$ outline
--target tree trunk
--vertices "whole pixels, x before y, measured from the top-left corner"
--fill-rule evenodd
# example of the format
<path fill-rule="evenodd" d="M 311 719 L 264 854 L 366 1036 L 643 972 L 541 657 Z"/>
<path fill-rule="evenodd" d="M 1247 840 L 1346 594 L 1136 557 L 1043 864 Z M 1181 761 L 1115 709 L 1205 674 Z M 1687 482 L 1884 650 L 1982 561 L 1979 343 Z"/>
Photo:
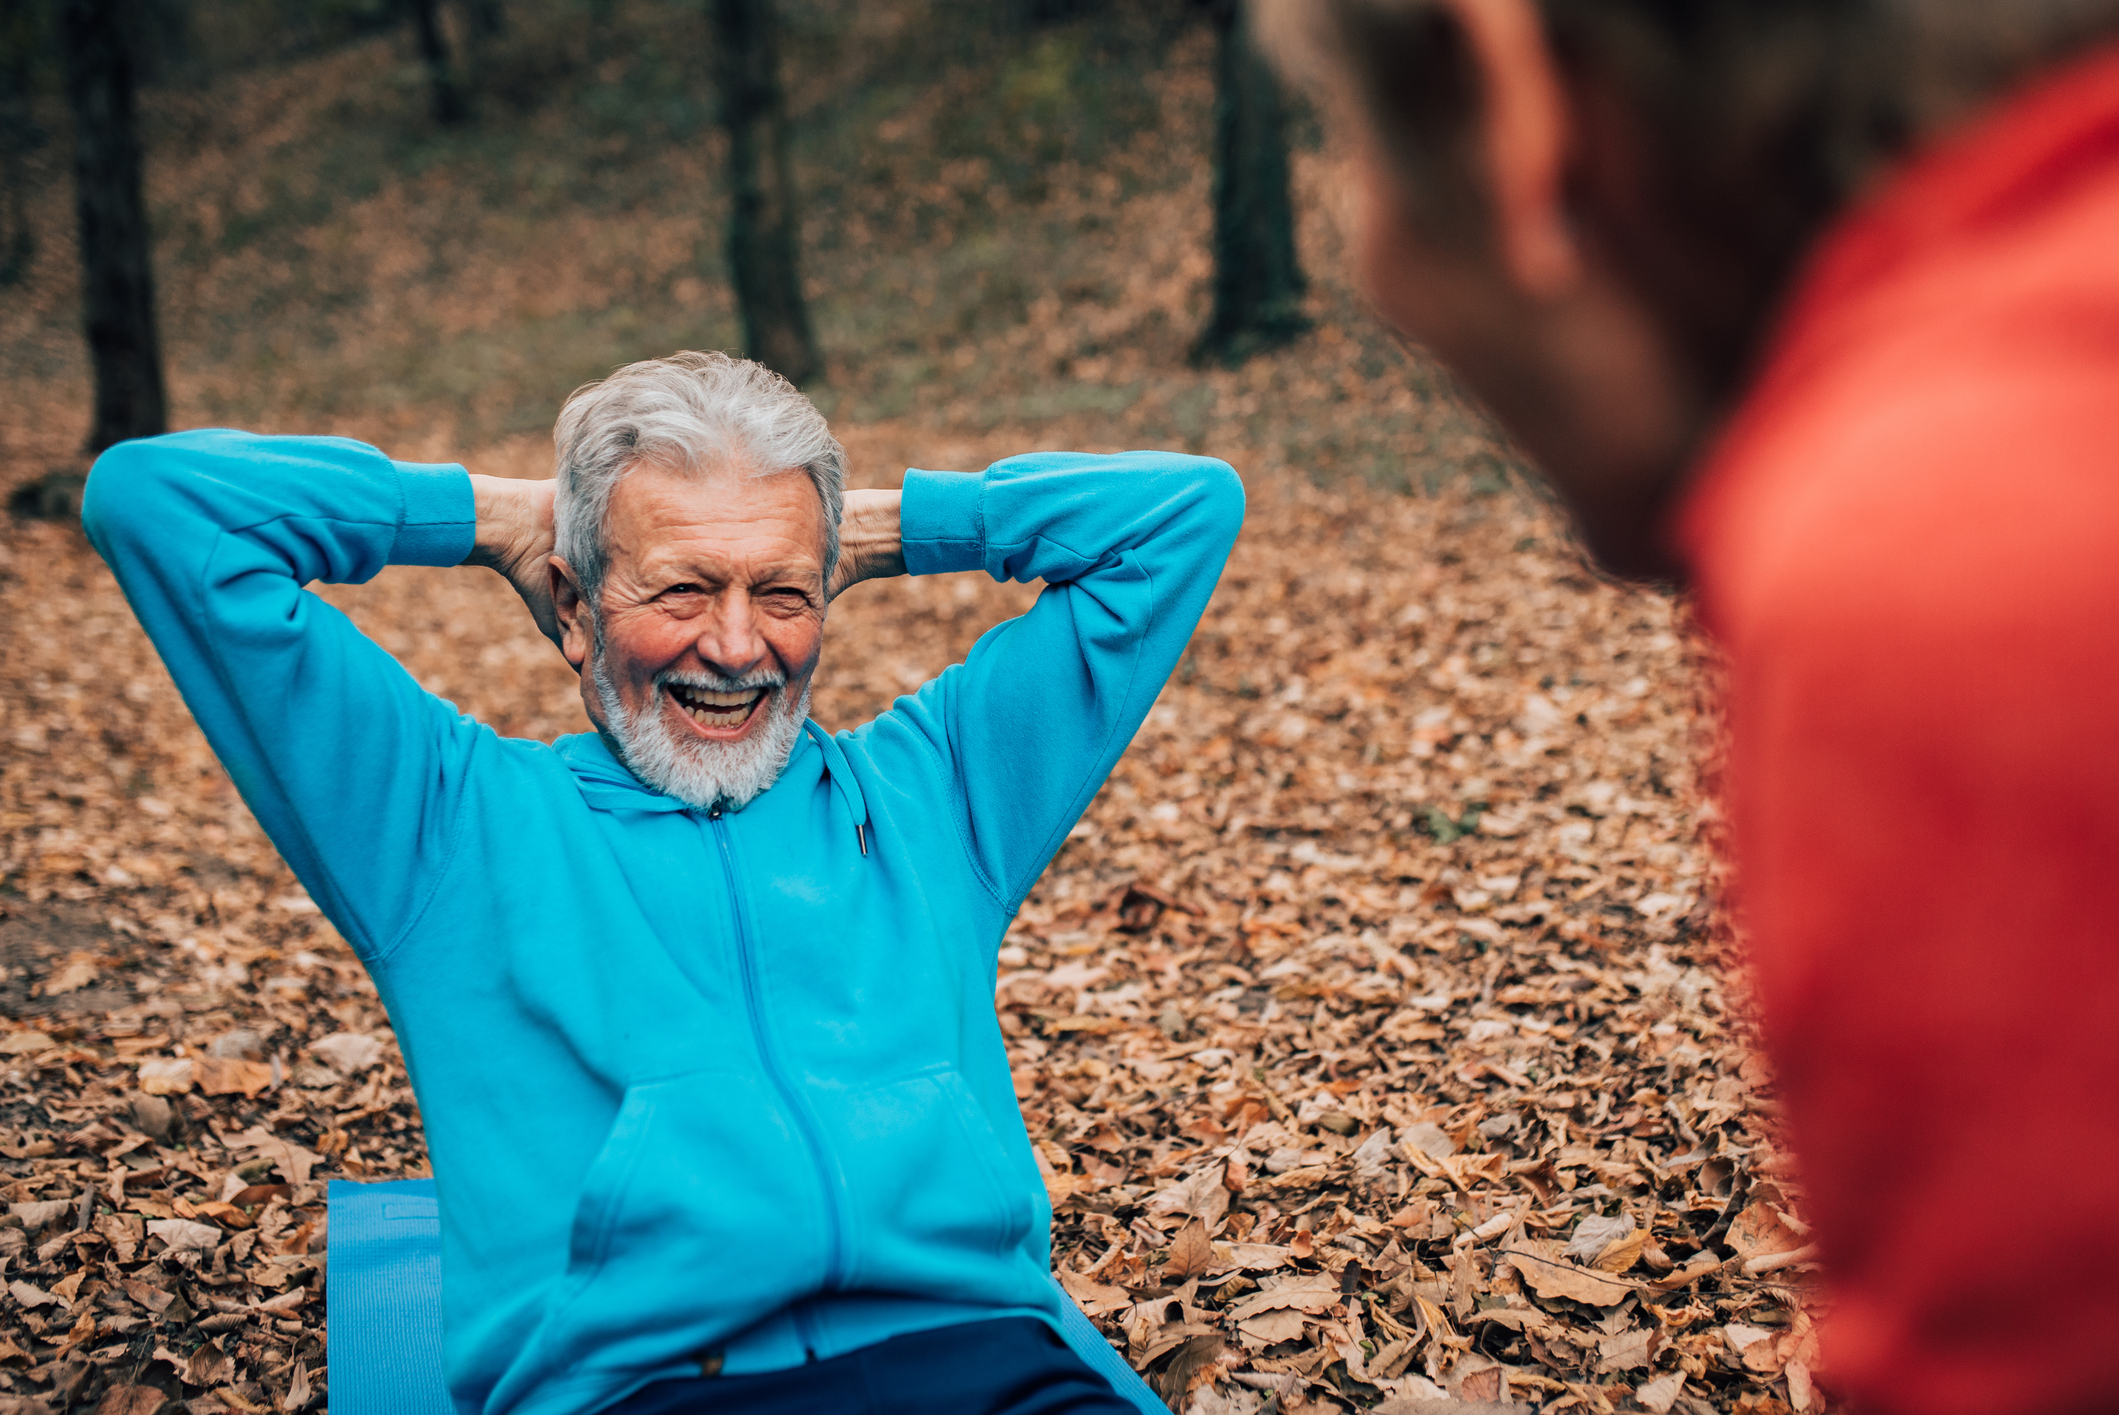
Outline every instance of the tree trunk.
<path fill-rule="evenodd" d="M 1310 326 L 1301 308 L 1304 281 L 1296 258 L 1284 100 L 1273 72 L 1252 41 L 1246 4 L 1239 0 L 1215 0 L 1209 7 L 1218 34 L 1213 252 L 1213 314 L 1194 351 L 1195 362 L 1217 359 L 1233 365 L 1261 350 L 1290 342 Z"/>
<path fill-rule="evenodd" d="M 419 51 L 428 73 L 432 117 L 437 123 L 447 126 L 460 122 L 467 115 L 442 27 L 438 0 L 408 0 Z"/>
<path fill-rule="evenodd" d="M 84 322 L 95 374 L 94 417 L 86 449 L 92 454 L 125 439 L 158 434 L 166 430 L 166 403 L 155 316 L 149 232 L 143 200 L 130 27 L 121 12 L 123 0 L 61 0 L 59 16 L 67 89 L 74 120 L 77 205 L 84 283 Z"/>
<path fill-rule="evenodd" d="M 0 288 L 14 285 L 24 277 L 35 249 L 34 235 L 29 224 L 29 156 L 44 140 L 31 108 L 32 45 L 39 36 L 30 0 L 0 0 Z"/>
<path fill-rule="evenodd" d="M 822 374 L 822 366 L 802 294 L 799 275 L 797 202 L 790 161 L 788 125 L 778 69 L 777 37 L 771 0 L 708 0 L 714 29 L 722 120 L 730 139 L 729 159 L 732 202 L 726 249 L 744 328 L 746 354 L 800 386 Z"/>
<path fill-rule="evenodd" d="M 1005 28 L 1019 32 L 1033 30 L 1078 19 L 1100 8 L 1100 0 L 1007 0 L 1000 10 Z"/>
<path fill-rule="evenodd" d="M 506 30 L 505 18 L 501 0 L 466 0 L 465 11 L 469 29 L 475 41 L 482 42 L 499 37 Z"/>

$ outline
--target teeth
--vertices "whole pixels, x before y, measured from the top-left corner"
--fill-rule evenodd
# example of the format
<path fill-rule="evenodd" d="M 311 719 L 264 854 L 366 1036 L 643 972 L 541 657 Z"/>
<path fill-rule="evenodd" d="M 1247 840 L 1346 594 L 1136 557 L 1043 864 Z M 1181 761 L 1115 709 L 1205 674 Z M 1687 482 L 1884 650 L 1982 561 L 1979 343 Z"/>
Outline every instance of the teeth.
<path fill-rule="evenodd" d="M 737 692 L 724 692 L 673 684 L 668 686 L 670 694 L 681 710 L 701 725 L 711 727 L 733 727 L 739 725 L 769 690 L 760 688 Z"/>

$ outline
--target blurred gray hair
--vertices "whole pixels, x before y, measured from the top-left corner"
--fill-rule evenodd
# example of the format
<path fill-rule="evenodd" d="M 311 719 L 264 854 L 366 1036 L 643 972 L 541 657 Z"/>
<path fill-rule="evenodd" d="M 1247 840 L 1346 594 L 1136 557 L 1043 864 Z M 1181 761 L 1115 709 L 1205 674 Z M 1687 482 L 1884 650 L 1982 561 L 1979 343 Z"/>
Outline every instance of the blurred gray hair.
<path fill-rule="evenodd" d="M 799 389 L 763 365 L 716 352 L 687 352 L 631 364 L 574 392 L 563 406 L 553 432 L 556 452 L 555 552 L 567 562 L 593 605 L 607 568 L 605 525 L 614 488 L 631 469 L 643 462 L 705 474 L 728 469 L 758 477 L 806 472 L 819 498 L 825 527 L 824 576 L 828 585 L 839 556 L 846 456 L 821 414 Z"/>

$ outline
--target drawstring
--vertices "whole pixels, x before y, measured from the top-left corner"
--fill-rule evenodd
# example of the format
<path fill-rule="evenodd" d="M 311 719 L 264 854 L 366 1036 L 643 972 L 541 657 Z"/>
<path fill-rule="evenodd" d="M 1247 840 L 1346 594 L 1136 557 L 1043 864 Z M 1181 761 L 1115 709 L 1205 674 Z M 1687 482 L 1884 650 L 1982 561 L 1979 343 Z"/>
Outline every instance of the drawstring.
<path fill-rule="evenodd" d="M 868 836 L 870 823 L 866 803 L 839 743 L 813 722 L 804 720 L 804 730 L 818 746 L 824 758 L 825 770 L 837 797 L 852 821 L 858 849 L 864 858 L 869 854 Z"/>

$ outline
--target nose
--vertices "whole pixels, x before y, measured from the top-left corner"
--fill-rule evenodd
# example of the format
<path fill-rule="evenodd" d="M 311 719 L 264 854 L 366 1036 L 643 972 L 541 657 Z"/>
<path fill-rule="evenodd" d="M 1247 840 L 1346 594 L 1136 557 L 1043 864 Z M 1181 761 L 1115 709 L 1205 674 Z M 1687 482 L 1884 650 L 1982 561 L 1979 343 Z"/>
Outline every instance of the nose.
<path fill-rule="evenodd" d="M 739 678 L 766 665 L 773 652 L 762 631 L 761 615 L 746 590 L 734 586 L 717 596 L 712 610 L 701 618 L 693 649 L 708 669 L 730 678 Z"/>

